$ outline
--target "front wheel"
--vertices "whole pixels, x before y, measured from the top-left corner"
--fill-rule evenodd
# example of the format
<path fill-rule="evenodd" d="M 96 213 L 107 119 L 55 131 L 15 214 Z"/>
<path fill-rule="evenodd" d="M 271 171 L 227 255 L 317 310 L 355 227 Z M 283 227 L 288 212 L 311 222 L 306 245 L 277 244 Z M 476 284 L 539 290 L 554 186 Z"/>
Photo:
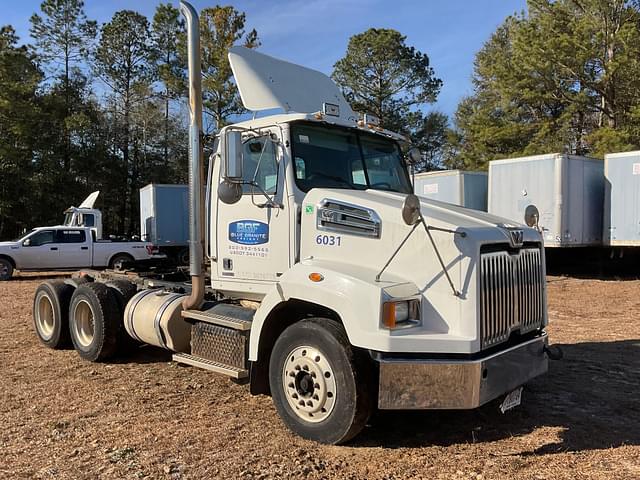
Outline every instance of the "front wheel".
<path fill-rule="evenodd" d="M 14 269 L 12 263 L 8 259 L 4 258 L 0 258 L 0 281 L 6 281 L 12 279 Z"/>
<path fill-rule="evenodd" d="M 373 398 L 370 379 L 371 367 L 351 347 L 343 327 L 332 319 L 314 318 L 301 321 L 287 328 L 277 340 L 271 355 L 269 373 L 270 387 L 276 409 L 286 425 L 294 432 L 305 438 L 328 444 L 344 443 L 354 437 L 363 429 L 373 410 Z"/>

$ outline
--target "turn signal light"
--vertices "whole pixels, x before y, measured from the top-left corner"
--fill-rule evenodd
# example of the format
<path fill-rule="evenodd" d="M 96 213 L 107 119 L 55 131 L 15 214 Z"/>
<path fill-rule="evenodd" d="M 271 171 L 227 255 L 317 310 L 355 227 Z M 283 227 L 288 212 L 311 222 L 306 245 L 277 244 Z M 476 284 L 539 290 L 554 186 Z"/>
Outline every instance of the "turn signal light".
<path fill-rule="evenodd" d="M 324 276 L 322 274 L 315 272 L 311 273 L 310 273 L 308 277 L 312 282 L 320 282 L 324 280 Z"/>

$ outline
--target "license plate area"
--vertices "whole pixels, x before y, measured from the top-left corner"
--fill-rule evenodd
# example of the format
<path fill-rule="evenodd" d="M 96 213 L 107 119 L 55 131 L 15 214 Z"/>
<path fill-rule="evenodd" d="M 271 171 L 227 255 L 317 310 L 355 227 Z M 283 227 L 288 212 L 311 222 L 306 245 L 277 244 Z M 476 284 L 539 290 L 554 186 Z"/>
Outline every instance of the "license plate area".
<path fill-rule="evenodd" d="M 520 405 L 521 403 L 523 387 L 520 387 L 507 394 L 503 401 L 500 405 L 500 410 L 503 414 L 512 409 Z"/>

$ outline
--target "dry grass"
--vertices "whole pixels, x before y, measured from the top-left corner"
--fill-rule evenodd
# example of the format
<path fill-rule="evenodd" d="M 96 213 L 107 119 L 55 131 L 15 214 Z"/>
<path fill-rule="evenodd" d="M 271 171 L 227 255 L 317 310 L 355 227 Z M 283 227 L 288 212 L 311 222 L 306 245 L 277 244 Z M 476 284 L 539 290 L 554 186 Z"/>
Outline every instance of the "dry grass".
<path fill-rule="evenodd" d="M 40 280 L 36 276 L 0 283 L 0 478 L 211 478 L 480 479 L 639 479 L 640 471 L 640 281 L 609 281 L 549 278 L 550 337 L 553 343 L 563 345 L 565 360 L 552 363 L 549 374 L 527 386 L 521 408 L 502 416 L 493 404 L 471 412 L 380 413 L 352 444 L 340 447 L 322 446 L 298 438 L 283 428 L 268 397 L 251 397 L 246 389 L 219 376 L 172 363 L 167 353 L 148 348 L 112 364 L 93 364 L 81 361 L 74 351 L 54 351 L 44 348 L 36 339 L 31 322 L 31 297 Z"/>

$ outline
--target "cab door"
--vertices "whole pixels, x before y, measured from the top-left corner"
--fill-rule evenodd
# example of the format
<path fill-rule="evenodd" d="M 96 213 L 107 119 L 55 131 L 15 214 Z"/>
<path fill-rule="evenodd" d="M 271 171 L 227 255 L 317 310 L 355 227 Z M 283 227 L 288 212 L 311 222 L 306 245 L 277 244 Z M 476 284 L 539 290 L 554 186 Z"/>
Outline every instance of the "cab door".
<path fill-rule="evenodd" d="M 59 244 L 57 243 L 56 230 L 51 229 L 49 230 L 41 230 L 37 231 L 22 241 L 20 256 L 19 268 L 28 269 L 45 269 L 58 268 L 59 262 Z"/>
<path fill-rule="evenodd" d="M 255 283 L 253 291 L 265 293 L 277 278 L 290 267 L 289 220 L 290 215 L 285 188 L 284 164 L 280 144 L 268 135 L 258 136 L 251 134 L 243 138 L 243 181 L 248 182 L 255 182 L 258 186 L 244 185 L 242 196 L 236 204 L 228 205 L 216 198 L 212 200 L 216 203 L 213 221 L 216 229 L 215 238 L 215 248 L 217 261 L 214 267 L 214 287 L 224 290 L 233 290 L 234 284 L 243 283 L 242 289 L 246 290 L 246 283 Z M 270 203 L 261 189 L 274 201 Z"/>
<path fill-rule="evenodd" d="M 58 238 L 59 262 L 60 268 L 73 268 L 90 267 L 92 264 L 92 254 L 89 241 L 86 234 L 88 230 L 80 229 L 65 229 L 63 230 L 58 230 Z"/>

